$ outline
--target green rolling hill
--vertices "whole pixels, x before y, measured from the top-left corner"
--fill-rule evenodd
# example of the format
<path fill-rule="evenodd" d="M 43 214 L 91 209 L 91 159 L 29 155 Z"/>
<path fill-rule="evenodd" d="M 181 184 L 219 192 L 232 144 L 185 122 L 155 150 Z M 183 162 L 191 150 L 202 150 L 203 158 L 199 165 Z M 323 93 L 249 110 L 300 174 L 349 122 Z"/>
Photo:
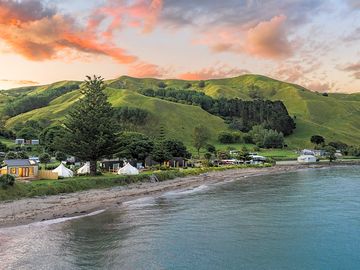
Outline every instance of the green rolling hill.
<path fill-rule="evenodd" d="M 205 81 L 205 87 L 199 87 L 199 82 L 195 81 L 144 79 L 140 79 L 124 76 L 115 80 L 107 81 L 108 87 L 106 91 L 112 104 L 116 107 L 126 106 L 146 109 L 150 114 L 148 124 L 142 128 L 144 132 L 156 136 L 162 126 L 168 136 L 182 140 L 189 145 L 191 141 L 191 134 L 194 127 L 200 124 L 208 126 L 212 135 L 212 142 L 215 143 L 218 133 L 229 128 L 221 118 L 210 114 L 196 106 L 182 104 L 145 96 L 138 93 L 138 89 L 158 88 L 160 82 L 166 83 L 166 87 L 178 89 L 190 89 L 203 92 L 214 98 L 226 97 L 250 100 L 256 96 L 266 99 L 283 101 L 289 112 L 296 120 L 297 128 L 293 135 L 286 138 L 288 145 L 293 148 L 310 146 L 309 138 L 315 134 L 323 135 L 328 141 L 338 140 L 350 144 L 356 145 L 360 144 L 360 94 L 330 94 L 326 96 L 316 92 L 312 92 L 300 86 L 283 82 L 259 75 L 245 75 L 234 78 Z M 18 115 L 7 120 L 6 125 L 10 128 L 16 124 L 29 120 L 49 119 L 53 122 L 62 120 L 71 106 L 81 95 L 79 90 L 73 90 L 53 99 L 47 106 Z M 58 87 L 77 84 L 80 86 L 81 82 L 74 82 L 65 81 L 45 86 L 20 88 L 0 92 L 0 116 L 6 103 L 19 97 L 37 95 Z"/>

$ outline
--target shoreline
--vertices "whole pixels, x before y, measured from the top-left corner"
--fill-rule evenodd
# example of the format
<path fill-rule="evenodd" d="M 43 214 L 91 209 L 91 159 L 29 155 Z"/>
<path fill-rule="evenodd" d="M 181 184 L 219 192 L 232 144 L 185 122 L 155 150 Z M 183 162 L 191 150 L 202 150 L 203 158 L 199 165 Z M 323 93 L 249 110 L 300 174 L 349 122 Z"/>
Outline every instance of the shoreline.
<path fill-rule="evenodd" d="M 34 198 L 30 198 L 0 203 L 0 228 L 12 227 L 61 218 L 69 218 L 88 214 L 95 211 L 104 210 L 108 209 L 115 205 L 121 205 L 126 202 L 150 196 L 157 196 L 169 191 L 174 191 L 184 189 L 192 189 L 205 184 L 213 184 L 225 182 L 229 180 L 241 181 L 241 178 L 245 178 L 273 174 L 277 174 L 297 171 L 305 169 L 328 168 L 338 166 L 349 166 L 349 164 L 340 163 L 336 164 L 311 164 L 281 165 L 265 168 L 255 168 L 233 169 L 222 171 L 209 172 L 204 174 L 173 179 L 155 183 L 145 182 L 104 189 L 96 189 L 73 193 Z"/>

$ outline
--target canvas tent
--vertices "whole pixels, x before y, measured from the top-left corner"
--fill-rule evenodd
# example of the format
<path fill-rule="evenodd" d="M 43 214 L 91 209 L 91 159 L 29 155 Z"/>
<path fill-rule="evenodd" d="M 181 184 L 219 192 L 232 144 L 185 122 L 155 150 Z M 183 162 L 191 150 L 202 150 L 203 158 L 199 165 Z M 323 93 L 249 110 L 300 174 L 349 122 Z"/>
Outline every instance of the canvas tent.
<path fill-rule="evenodd" d="M 311 155 L 302 155 L 300 156 L 299 156 L 297 160 L 298 160 L 299 163 L 315 163 L 317 160 L 315 156 Z"/>
<path fill-rule="evenodd" d="M 69 177 L 73 177 L 73 173 L 70 169 L 66 168 L 62 163 L 56 168 L 51 172 L 58 173 L 59 178 L 60 177 L 69 178 Z"/>
<path fill-rule="evenodd" d="M 86 163 L 82 166 L 82 167 L 77 170 L 77 174 L 81 175 L 82 174 L 90 174 L 90 163 L 88 162 Z"/>
<path fill-rule="evenodd" d="M 129 163 L 126 164 L 126 165 L 118 170 L 118 174 L 123 175 L 137 175 L 139 174 L 139 170 L 134 167 Z"/>

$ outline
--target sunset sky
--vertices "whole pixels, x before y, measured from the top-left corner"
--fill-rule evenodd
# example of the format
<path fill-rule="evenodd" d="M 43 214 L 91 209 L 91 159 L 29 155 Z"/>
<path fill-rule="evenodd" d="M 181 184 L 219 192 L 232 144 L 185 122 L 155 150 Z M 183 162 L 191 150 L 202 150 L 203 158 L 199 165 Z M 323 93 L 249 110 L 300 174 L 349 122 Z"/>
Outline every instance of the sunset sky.
<path fill-rule="evenodd" d="M 230 77 L 248 73 L 262 74 L 278 79 L 299 84 L 317 91 L 350 92 L 360 92 L 360 0 L 177 0 L 24 0 L 20 1 L 0 0 L 0 89 L 66 80 L 83 80 L 85 75 L 96 74 L 111 79 L 121 76 L 194 79 L 202 79 Z"/>

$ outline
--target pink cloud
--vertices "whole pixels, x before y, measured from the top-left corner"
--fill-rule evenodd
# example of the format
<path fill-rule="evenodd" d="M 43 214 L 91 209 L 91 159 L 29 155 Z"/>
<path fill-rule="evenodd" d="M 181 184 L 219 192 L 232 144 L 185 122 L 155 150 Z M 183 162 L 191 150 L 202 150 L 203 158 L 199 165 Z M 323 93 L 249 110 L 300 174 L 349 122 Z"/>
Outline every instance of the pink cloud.
<path fill-rule="evenodd" d="M 140 78 L 151 78 L 149 77 L 156 78 L 162 78 L 166 72 L 165 70 L 154 64 L 147 63 L 143 62 L 138 62 L 134 64 L 129 66 L 128 73 L 129 76 Z"/>
<path fill-rule="evenodd" d="M 102 35 L 106 38 L 112 38 L 114 32 L 119 30 L 124 27 L 129 27 L 142 28 L 142 33 L 148 33 L 152 31 L 157 24 L 159 16 L 163 7 L 163 0 L 153 0 L 149 1 L 145 0 L 137 0 L 128 4 L 124 1 L 112 0 L 108 0 L 106 4 L 93 11 L 93 12 L 89 20 L 88 29 L 98 29 L 99 25 L 110 18 L 110 22 Z"/>
<path fill-rule="evenodd" d="M 281 15 L 273 17 L 270 21 L 265 21 L 260 23 L 256 26 L 248 31 L 247 36 L 246 50 L 251 54 L 266 58 L 286 58 L 292 55 L 293 51 L 292 46 L 287 37 L 287 32 L 284 24 L 286 20 L 286 16 Z"/>
<path fill-rule="evenodd" d="M 197 41 L 197 43 L 208 45 L 214 52 L 222 52 L 243 53 L 262 58 L 273 59 L 283 59 L 292 56 L 293 52 L 293 44 L 288 39 L 288 30 L 285 24 L 287 18 L 283 15 L 273 17 L 270 21 L 263 21 L 251 27 L 247 25 L 233 26 L 221 26 L 206 32 L 204 36 Z"/>
<path fill-rule="evenodd" d="M 137 61 L 137 57 L 126 52 L 125 49 L 118 47 L 113 41 L 113 32 L 121 29 L 122 24 L 128 20 L 131 21 L 124 26 L 141 26 L 144 33 L 150 32 L 155 26 L 163 4 L 162 0 L 154 0 L 150 1 L 142 0 L 137 0 L 133 5 L 126 5 L 126 1 L 121 1 L 109 0 L 106 5 L 94 11 L 85 28 L 80 26 L 72 17 L 63 15 L 54 10 L 45 8 L 40 0 L 23 1 L 23 2 L 0 0 L 0 38 L 15 52 L 30 60 L 39 61 L 58 58 L 64 55 L 69 50 L 85 53 L 109 56 L 118 62 L 124 64 L 129 64 Z M 99 29 L 101 24 L 110 16 L 110 23 L 105 30 Z"/>
<path fill-rule="evenodd" d="M 201 80 L 216 79 L 229 77 L 233 77 L 248 73 L 250 72 L 247 70 L 242 69 L 238 68 L 230 67 L 226 65 L 218 65 L 213 67 L 208 68 L 204 68 L 200 70 L 196 71 L 183 73 L 178 75 L 179 80 L 180 79 L 187 80 Z"/>
<path fill-rule="evenodd" d="M 28 80 L 14 80 L 4 79 L 0 79 L 0 83 L 8 83 L 18 85 L 38 85 L 39 83 L 39 82 Z"/>
<path fill-rule="evenodd" d="M 331 84 L 327 82 L 313 81 L 303 86 L 310 90 L 320 92 L 326 92 L 330 91 L 333 87 L 334 85 Z"/>
<path fill-rule="evenodd" d="M 339 69 L 350 73 L 351 73 L 354 78 L 356 79 L 360 79 L 360 62 L 357 63 L 349 64 L 344 67 L 343 67 Z"/>

